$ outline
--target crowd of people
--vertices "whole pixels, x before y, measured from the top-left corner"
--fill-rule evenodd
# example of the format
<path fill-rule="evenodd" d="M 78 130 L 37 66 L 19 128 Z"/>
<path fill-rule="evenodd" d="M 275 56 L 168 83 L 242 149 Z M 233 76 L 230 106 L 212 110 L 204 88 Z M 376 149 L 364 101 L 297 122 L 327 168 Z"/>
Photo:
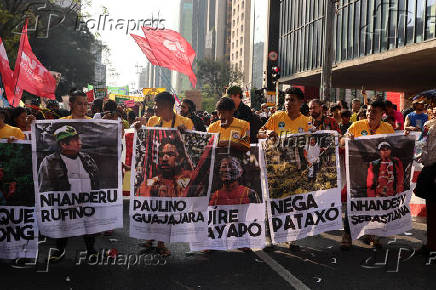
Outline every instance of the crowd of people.
<path fill-rule="evenodd" d="M 25 139 L 29 134 L 31 123 L 36 120 L 51 119 L 97 119 L 120 120 L 124 129 L 146 127 L 176 128 L 215 133 L 219 133 L 218 148 L 228 148 L 235 152 L 247 152 L 252 144 L 263 138 L 276 138 L 283 134 L 292 134 L 322 130 L 336 130 L 341 138 L 341 147 L 343 148 L 345 138 L 355 138 L 366 135 L 389 134 L 399 131 L 410 132 L 414 131 L 429 136 L 422 158 L 424 166 L 423 174 L 418 181 L 417 190 L 420 195 L 427 199 L 428 222 L 428 241 L 426 249 L 436 250 L 436 226 L 430 220 L 435 218 L 436 201 L 428 192 L 428 185 L 435 172 L 436 153 L 436 106 L 424 98 L 416 98 L 411 107 L 400 112 L 392 102 L 378 99 L 369 100 L 363 91 L 364 100 L 355 99 L 349 104 L 343 100 L 330 104 L 317 99 L 307 100 L 300 88 L 290 88 L 286 90 L 283 108 L 262 104 L 261 110 L 256 111 L 242 102 L 243 96 L 241 87 L 234 86 L 227 89 L 227 96 L 218 99 L 215 112 L 198 111 L 194 102 L 185 98 L 179 106 L 179 113 L 175 113 L 175 97 L 166 91 L 155 96 L 154 107 L 127 108 L 124 104 L 118 104 L 113 100 L 96 99 L 89 105 L 86 93 L 79 91 L 71 91 L 69 99 L 70 111 L 62 110 L 56 100 L 47 101 L 44 109 L 36 103 L 23 107 L 0 109 L 0 139 L 8 139 L 9 143 L 17 139 Z M 64 256 L 67 239 L 57 239 L 57 250 L 52 256 L 52 260 L 59 260 Z M 341 249 L 347 250 L 352 246 L 347 217 L 345 217 L 345 226 Z M 95 253 L 94 244 L 96 238 L 92 235 L 83 237 L 89 253 Z M 171 254 L 164 243 L 158 241 L 157 248 L 162 256 Z M 143 246 L 147 248 L 152 247 L 154 241 L 146 241 Z M 369 241 L 377 246 L 377 238 L 370 237 Z M 296 246 L 290 244 L 291 249 Z"/>

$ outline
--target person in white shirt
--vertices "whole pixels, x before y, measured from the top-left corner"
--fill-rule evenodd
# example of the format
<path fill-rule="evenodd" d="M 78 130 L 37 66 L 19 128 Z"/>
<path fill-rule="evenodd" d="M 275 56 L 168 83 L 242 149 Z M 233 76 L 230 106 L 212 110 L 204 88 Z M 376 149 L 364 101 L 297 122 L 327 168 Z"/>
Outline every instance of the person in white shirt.
<path fill-rule="evenodd" d="M 323 150 L 318 144 L 316 139 L 315 137 L 311 137 L 309 143 L 306 147 L 304 151 L 304 155 L 306 159 L 308 166 L 308 176 L 309 180 L 315 180 L 317 174 L 319 170 L 320 159 L 320 155 Z"/>

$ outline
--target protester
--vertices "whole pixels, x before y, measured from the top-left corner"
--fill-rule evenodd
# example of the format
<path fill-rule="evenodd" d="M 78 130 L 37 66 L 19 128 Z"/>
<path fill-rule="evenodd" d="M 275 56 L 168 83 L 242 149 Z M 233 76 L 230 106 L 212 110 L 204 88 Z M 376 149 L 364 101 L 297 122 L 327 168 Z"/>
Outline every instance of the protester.
<path fill-rule="evenodd" d="M 358 114 L 361 107 L 361 100 L 356 98 L 352 100 L 352 115 L 350 119 L 351 122 L 355 122 L 358 121 Z"/>
<path fill-rule="evenodd" d="M 69 103 L 71 110 L 71 112 L 70 116 L 61 118 L 62 119 L 91 119 L 90 117 L 86 116 L 86 115 L 88 111 L 88 101 L 86 93 L 77 90 L 72 92 L 69 99 Z"/>
<path fill-rule="evenodd" d="M 386 101 L 385 102 L 386 110 L 386 114 L 388 117 L 392 117 L 394 120 L 394 127 L 393 125 L 394 130 L 404 130 L 404 119 L 402 114 L 396 110 L 392 102 L 388 100 Z"/>
<path fill-rule="evenodd" d="M 341 113 L 341 123 L 339 124 L 340 132 L 343 136 L 347 131 L 348 129 L 351 125 L 352 124 L 351 119 L 352 114 L 351 111 L 347 110 L 343 110 Z"/>
<path fill-rule="evenodd" d="M 346 101 L 344 100 L 338 100 L 336 104 L 336 105 L 340 107 L 340 111 L 344 110 L 348 110 L 348 105 Z"/>
<path fill-rule="evenodd" d="M 155 104 L 155 110 L 156 116 L 150 117 L 146 123 L 146 127 L 174 128 L 178 128 L 180 130 L 193 130 L 194 125 L 191 119 L 181 116 L 174 112 L 175 99 L 173 95 L 168 92 L 164 92 L 157 94 L 154 100 Z M 158 241 L 157 249 L 158 253 L 164 256 L 168 256 L 172 254 L 166 247 L 164 242 Z M 153 240 L 149 240 L 141 245 L 148 250 L 153 247 Z M 139 122 L 135 122 L 134 127 L 138 129 L 142 125 L 144 125 L 146 118 L 141 118 Z"/>
<path fill-rule="evenodd" d="M 341 106 L 337 105 L 334 105 L 330 107 L 330 115 L 333 119 L 334 118 L 338 125 L 341 121 L 340 114 L 341 110 Z"/>
<path fill-rule="evenodd" d="M 363 108 L 362 107 L 359 111 L 359 112 L 357 116 L 357 121 L 365 120 L 367 117 L 367 110 Z"/>
<path fill-rule="evenodd" d="M 250 143 L 257 143 L 257 135 L 259 130 L 262 126 L 262 120 L 252 112 L 249 106 L 248 106 L 242 102 L 242 90 L 239 86 L 234 86 L 227 89 L 227 94 L 233 101 L 235 106 L 235 110 L 234 117 L 245 121 L 250 124 Z"/>
<path fill-rule="evenodd" d="M 92 104 L 91 109 L 91 111 L 93 115 L 93 119 L 99 119 L 101 118 L 101 114 L 103 111 L 103 99 L 95 99 Z"/>
<path fill-rule="evenodd" d="M 20 128 L 22 132 L 30 131 L 31 129 L 31 124 L 35 119 L 36 118 L 32 115 L 27 116 L 27 110 L 22 107 L 17 107 L 12 110 L 10 118 L 10 125 L 14 127 Z"/>
<path fill-rule="evenodd" d="M 194 130 L 204 132 L 206 131 L 206 129 L 202 119 L 196 115 L 196 106 L 194 102 L 192 100 L 188 99 L 183 99 L 180 107 L 181 109 L 180 114 L 184 117 L 186 117 L 191 119 L 194 125 Z"/>
<path fill-rule="evenodd" d="M 285 93 L 285 102 L 284 104 L 286 111 L 281 111 L 277 112 L 270 117 L 259 133 L 259 138 L 276 137 L 281 135 L 279 134 L 294 134 L 299 133 L 308 132 L 312 126 L 310 118 L 305 116 L 301 114 L 300 108 L 304 101 L 304 95 L 302 91 L 298 88 L 288 88 Z"/>
<path fill-rule="evenodd" d="M 318 130 L 333 130 L 340 132 L 338 125 L 335 119 L 323 115 L 323 113 L 322 102 L 318 99 L 314 99 L 309 102 L 309 111 L 311 118 L 311 122 L 314 127 Z"/>
<path fill-rule="evenodd" d="M 341 147 L 345 146 L 345 138 L 355 138 L 368 135 L 385 134 L 391 134 L 395 133 L 391 125 L 382 121 L 383 116 L 385 113 L 385 103 L 380 100 L 376 100 L 369 105 L 367 109 L 367 119 L 358 121 L 353 123 L 349 128 L 344 138 L 341 139 Z M 341 249 L 346 250 L 350 249 L 352 245 L 349 223 L 347 214 L 346 213 L 344 223 L 344 231 L 342 236 Z M 379 246 L 378 240 L 373 237 L 370 237 L 370 243 L 374 246 Z M 343 191 L 344 194 L 346 188 L 345 184 Z"/>
<path fill-rule="evenodd" d="M 409 131 L 415 131 L 422 132 L 424 123 L 428 121 L 428 116 L 425 112 L 425 100 L 423 99 L 418 99 L 414 101 L 413 102 L 413 107 L 414 111 L 408 114 L 405 119 L 405 123 L 404 125 L 406 130 Z"/>
<path fill-rule="evenodd" d="M 436 188 L 436 119 L 434 118 L 425 124 L 426 132 L 427 136 L 424 143 L 421 159 L 424 166 L 418 178 L 415 191 L 414 191 L 417 196 L 426 200 L 427 220 L 427 243 L 418 251 L 428 256 L 432 252 L 436 251 L 436 197 L 433 190 Z M 435 106 L 431 112 L 436 113 L 436 108 Z"/>
<path fill-rule="evenodd" d="M 16 127 L 11 126 L 5 123 L 6 117 L 7 119 L 7 114 L 5 110 L 4 109 L 0 109 L 0 139 L 8 139 L 8 142 L 12 142 L 16 139 L 19 139 L 24 140 L 25 136 L 21 129 Z"/>
<path fill-rule="evenodd" d="M 250 148 L 250 124 L 243 120 L 234 117 L 235 105 L 231 98 L 226 97 L 222 97 L 216 104 L 216 109 L 218 113 L 219 120 L 213 123 L 209 126 L 208 133 L 219 133 L 219 140 L 218 147 L 222 147 L 226 148 L 228 147 L 232 150 L 240 152 L 247 152 Z"/>

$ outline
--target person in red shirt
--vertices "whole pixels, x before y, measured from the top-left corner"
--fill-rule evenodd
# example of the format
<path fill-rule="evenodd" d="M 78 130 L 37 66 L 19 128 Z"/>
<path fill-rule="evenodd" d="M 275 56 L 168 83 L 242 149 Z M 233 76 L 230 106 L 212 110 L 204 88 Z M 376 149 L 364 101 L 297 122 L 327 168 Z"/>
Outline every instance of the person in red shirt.
<path fill-rule="evenodd" d="M 243 185 L 239 185 L 239 180 L 243 174 L 243 170 L 239 160 L 235 157 L 229 156 L 222 159 L 220 165 L 219 172 L 220 178 L 222 182 L 222 187 L 218 190 L 213 193 L 209 203 L 210 206 L 223 205 L 231 205 L 255 203 L 260 203 L 261 201 L 260 197 L 257 192 Z"/>
<path fill-rule="evenodd" d="M 392 102 L 388 100 L 386 101 L 385 102 L 386 114 L 389 118 L 390 117 L 394 118 L 395 126 L 393 126 L 394 130 L 404 130 L 404 118 L 401 112 L 397 111 Z"/>
<path fill-rule="evenodd" d="M 383 197 L 395 195 L 404 191 L 404 175 L 403 164 L 399 158 L 391 156 L 392 152 L 391 146 L 388 142 L 384 141 L 378 145 L 378 150 L 380 158 L 370 163 L 367 176 L 367 197 Z"/>

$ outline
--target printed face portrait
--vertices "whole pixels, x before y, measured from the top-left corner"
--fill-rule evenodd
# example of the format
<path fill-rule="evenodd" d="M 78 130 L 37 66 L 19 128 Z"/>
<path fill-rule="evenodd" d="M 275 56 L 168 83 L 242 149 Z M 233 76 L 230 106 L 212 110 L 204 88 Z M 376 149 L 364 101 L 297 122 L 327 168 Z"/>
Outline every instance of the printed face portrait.
<path fill-rule="evenodd" d="M 383 160 L 388 159 L 391 157 L 391 152 L 392 154 L 391 148 L 388 146 L 382 146 L 379 151 L 380 156 Z"/>
<path fill-rule="evenodd" d="M 80 152 L 82 145 L 82 143 L 79 136 L 77 134 L 76 136 L 69 138 L 64 141 L 64 140 L 59 141 L 59 145 L 62 153 L 66 155 L 76 155 Z"/>
<path fill-rule="evenodd" d="M 165 144 L 162 149 L 161 156 L 159 160 L 159 168 L 163 171 L 172 171 L 178 164 L 178 160 L 179 154 L 175 145 L 169 144 Z"/>
<path fill-rule="evenodd" d="M 221 180 L 224 183 L 231 183 L 237 180 L 241 177 L 242 173 L 242 169 L 241 166 L 237 160 L 233 158 L 223 158 L 220 164 L 219 173 Z"/>
<path fill-rule="evenodd" d="M 312 146 L 316 145 L 316 139 L 312 137 L 311 139 L 310 137 L 310 145 Z"/>

